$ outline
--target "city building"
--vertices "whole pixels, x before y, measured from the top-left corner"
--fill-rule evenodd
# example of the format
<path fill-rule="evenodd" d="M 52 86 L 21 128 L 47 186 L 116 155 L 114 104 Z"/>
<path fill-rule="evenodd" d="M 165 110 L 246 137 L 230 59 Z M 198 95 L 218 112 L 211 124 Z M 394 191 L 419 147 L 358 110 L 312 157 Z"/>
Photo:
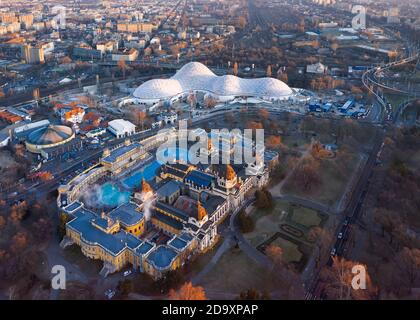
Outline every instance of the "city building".
<path fill-rule="evenodd" d="M 142 84 L 134 91 L 133 96 L 137 99 L 137 103 L 141 104 L 152 105 L 159 102 L 173 102 L 185 98 L 192 92 L 201 92 L 209 95 L 217 101 L 231 101 L 238 97 L 253 97 L 268 101 L 288 100 L 295 92 L 283 82 L 273 78 L 244 79 L 231 75 L 217 76 L 203 64 L 196 62 L 191 62 L 183 66 L 174 76 L 169 79 L 156 79 L 150 80 Z"/>
<path fill-rule="evenodd" d="M 306 70 L 307 73 L 320 74 L 326 74 L 327 70 L 328 70 L 327 66 L 324 65 L 320 62 L 317 63 L 309 65 L 307 65 Z"/>
<path fill-rule="evenodd" d="M 178 114 L 175 112 L 165 112 L 167 113 L 162 113 L 159 115 L 158 116 L 158 121 L 164 122 L 166 124 L 174 124 L 178 119 Z"/>
<path fill-rule="evenodd" d="M 44 49 L 42 46 L 38 46 L 32 47 L 30 44 L 26 44 L 22 46 L 22 56 L 26 63 L 33 64 L 40 63 L 44 63 L 45 61 L 44 53 Z"/>
<path fill-rule="evenodd" d="M 160 164 L 150 183 L 141 178 L 140 186 L 135 189 L 129 201 L 109 211 L 93 212 L 98 207 L 88 208 L 81 200 L 89 188 L 102 178 L 112 177 L 113 182 L 150 158 L 146 148 L 155 148 L 165 140 L 169 139 L 177 131 L 169 130 L 164 137 L 160 134 L 132 143 L 128 140 L 123 145 L 111 150 L 106 149 L 99 163 L 75 177 L 65 185 L 60 186 L 57 202 L 62 211 L 71 218 L 66 227 L 66 235 L 61 246 L 77 243 L 87 257 L 104 261 L 104 267 L 100 274 L 105 274 L 118 271 L 127 266 L 148 274 L 155 279 L 159 279 L 168 271 L 177 269 L 195 254 L 199 254 L 213 247 L 218 239 L 218 225 L 232 212 L 239 210 L 245 199 L 245 195 L 253 188 L 260 188 L 268 183 L 269 168 L 278 158 L 278 153 L 268 151 L 264 158 L 267 168 L 254 175 L 247 174 L 247 165 L 194 165 L 177 161 L 173 163 Z M 211 141 L 207 147 L 209 155 L 217 150 Z M 157 141 L 152 144 L 151 139 Z"/>
<path fill-rule="evenodd" d="M 61 125 L 47 125 L 49 126 L 39 128 L 31 132 L 27 137 L 25 143 L 27 150 L 33 153 L 42 153 L 43 149 L 48 149 L 60 146 L 65 144 L 69 142 L 75 138 L 75 134 L 73 130 L 69 127 Z"/>
<path fill-rule="evenodd" d="M 132 22 L 121 21 L 117 23 L 117 31 L 121 32 L 134 33 L 139 33 L 141 32 L 150 33 L 157 27 L 150 23 Z"/>
<path fill-rule="evenodd" d="M 122 49 L 115 53 L 112 53 L 112 60 L 115 61 L 135 61 L 137 58 L 139 54 L 139 52 L 137 49 L 133 48 L 129 49 Z"/>
<path fill-rule="evenodd" d="M 118 138 L 130 136 L 136 132 L 136 126 L 130 122 L 126 120 L 120 119 L 115 119 L 117 120 L 113 120 L 108 123 L 108 130 Z"/>
<path fill-rule="evenodd" d="M 80 123 L 82 122 L 85 115 L 85 110 L 82 108 L 76 105 L 60 105 L 60 104 L 55 107 L 55 111 L 56 113 L 60 118 L 61 122 L 65 124 L 68 123 L 75 124 Z"/>
<path fill-rule="evenodd" d="M 140 160 L 145 158 L 147 154 L 142 144 L 138 143 L 132 143 L 127 139 L 123 146 L 117 148 L 112 150 L 106 149 L 104 151 L 103 156 L 100 162 L 103 167 L 109 172 L 113 175 L 119 174 L 123 170 L 127 169 L 135 164 Z"/>
<path fill-rule="evenodd" d="M 97 59 L 95 60 L 100 60 L 103 58 L 103 54 L 102 50 L 94 49 L 88 45 L 83 43 L 78 46 L 74 47 L 72 53 L 74 57 L 87 59 L 92 60 Z"/>

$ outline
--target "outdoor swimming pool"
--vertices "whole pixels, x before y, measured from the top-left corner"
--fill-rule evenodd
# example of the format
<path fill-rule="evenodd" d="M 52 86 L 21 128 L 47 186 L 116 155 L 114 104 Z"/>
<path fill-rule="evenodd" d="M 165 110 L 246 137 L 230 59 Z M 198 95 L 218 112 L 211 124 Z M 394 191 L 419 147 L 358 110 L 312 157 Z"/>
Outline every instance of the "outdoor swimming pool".
<path fill-rule="evenodd" d="M 175 148 L 167 148 L 156 153 L 156 160 L 160 162 L 160 164 L 162 164 L 175 161 L 176 160 L 180 160 L 184 162 L 188 162 L 188 151 L 187 149 Z"/>
<path fill-rule="evenodd" d="M 175 148 L 168 148 L 161 153 L 156 155 L 157 160 L 154 161 L 143 168 L 135 172 L 131 175 L 122 181 L 123 186 L 129 189 L 133 189 L 141 184 L 141 180 L 144 178 L 147 181 L 153 180 L 156 176 L 157 171 L 163 163 L 163 161 L 157 161 L 165 158 L 169 161 L 174 160 L 181 160 L 187 163 L 188 155 L 188 150 Z"/>
<path fill-rule="evenodd" d="M 115 207 L 123 204 L 128 202 L 132 192 L 122 190 L 117 186 L 111 182 L 107 182 L 98 188 L 96 192 L 97 201 L 101 204 L 108 207 Z"/>
<path fill-rule="evenodd" d="M 135 172 L 130 176 L 126 178 L 122 181 L 122 184 L 129 189 L 134 189 L 134 188 L 139 186 L 140 185 L 143 178 L 147 181 L 153 180 L 155 178 L 157 169 L 160 168 L 161 164 L 157 161 L 153 161 L 153 162 L 147 165 L 143 168 L 140 170 Z"/>
<path fill-rule="evenodd" d="M 132 193 L 132 190 L 140 185 L 143 178 L 147 181 L 153 180 L 156 176 L 157 170 L 161 167 L 162 163 L 157 160 L 155 160 L 142 168 L 134 172 L 122 180 L 121 183 L 122 187 L 120 187 L 114 183 L 108 182 L 96 188 L 94 194 L 94 202 L 96 202 L 100 205 L 108 207 L 115 207 L 128 202 Z M 169 162 L 172 160 L 181 160 L 187 163 L 188 155 L 188 151 L 184 149 L 172 148 L 161 151 L 165 153 L 159 155 L 158 159 L 165 159 Z"/>

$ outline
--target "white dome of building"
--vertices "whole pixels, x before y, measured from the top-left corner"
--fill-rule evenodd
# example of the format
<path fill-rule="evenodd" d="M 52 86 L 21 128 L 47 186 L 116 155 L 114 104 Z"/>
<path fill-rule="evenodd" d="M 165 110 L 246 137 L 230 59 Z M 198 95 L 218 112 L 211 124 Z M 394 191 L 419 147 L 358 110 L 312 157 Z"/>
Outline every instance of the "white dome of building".
<path fill-rule="evenodd" d="M 246 89 L 243 82 L 241 81 L 242 79 L 232 75 L 223 75 L 225 76 L 218 77 L 217 81 L 213 81 L 212 84 L 212 88 L 213 92 L 219 95 L 225 96 L 229 96 L 244 93 L 243 91 L 246 90 Z"/>
<path fill-rule="evenodd" d="M 198 62 L 191 62 L 186 64 L 172 77 L 175 79 L 182 80 L 182 78 L 196 76 L 216 76 L 210 69 L 203 64 Z"/>
<path fill-rule="evenodd" d="M 141 102 L 148 103 L 152 103 L 171 98 L 194 91 L 199 91 L 217 96 L 221 100 L 228 100 L 237 96 L 241 96 L 254 97 L 269 100 L 282 100 L 287 99 L 294 94 L 293 90 L 286 84 L 279 80 L 272 78 L 244 79 L 231 75 L 217 76 L 208 68 L 204 65 L 198 62 L 190 62 L 183 66 L 174 76 L 169 79 L 154 79 L 146 82 L 141 85 L 134 91 L 133 96 Z"/>
<path fill-rule="evenodd" d="M 179 81 L 172 79 L 154 79 L 144 83 L 135 90 L 134 95 L 136 98 L 149 99 L 156 99 L 169 98 L 178 94 L 184 90 Z"/>

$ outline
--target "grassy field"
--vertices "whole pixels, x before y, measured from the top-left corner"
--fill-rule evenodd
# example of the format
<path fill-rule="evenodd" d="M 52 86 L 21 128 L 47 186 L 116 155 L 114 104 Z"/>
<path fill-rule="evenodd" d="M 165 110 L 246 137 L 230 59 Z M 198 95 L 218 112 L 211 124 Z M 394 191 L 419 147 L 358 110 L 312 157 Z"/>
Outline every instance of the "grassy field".
<path fill-rule="evenodd" d="M 253 210 L 251 214 L 252 219 L 255 221 L 255 229 L 251 232 L 244 235 L 247 240 L 254 246 L 256 247 L 279 231 L 279 224 L 283 222 L 285 218 L 289 211 L 289 203 L 281 201 L 276 201 L 274 208 L 269 211 L 257 209 Z"/>
<path fill-rule="evenodd" d="M 210 296 L 216 293 L 223 293 L 239 295 L 239 292 L 252 288 L 262 291 L 268 291 L 279 290 L 279 288 L 284 288 L 284 284 L 279 281 L 270 271 L 260 266 L 255 262 L 249 258 L 241 250 L 233 248 L 225 253 L 214 268 L 206 275 L 203 278 L 200 283 L 209 295 Z"/>
<path fill-rule="evenodd" d="M 351 180 L 352 175 L 358 167 L 361 159 L 358 154 L 348 153 L 345 159 L 340 157 L 329 159 L 320 160 L 319 176 L 320 184 L 308 191 L 301 190 L 299 184 L 294 181 L 294 177 L 292 175 L 283 188 L 283 192 L 286 194 L 296 195 L 300 197 L 307 198 L 331 207 L 336 206 L 344 193 L 348 184 Z"/>
<path fill-rule="evenodd" d="M 278 237 L 270 244 L 278 246 L 283 249 L 283 257 L 284 257 L 283 261 L 287 263 L 292 262 L 299 262 L 301 259 L 303 255 L 299 250 L 298 245 L 281 237 Z"/>
<path fill-rule="evenodd" d="M 293 210 L 293 215 L 292 213 L 291 219 L 292 221 L 307 227 L 307 228 L 311 228 L 311 227 L 320 225 L 322 221 L 321 217 L 316 212 L 312 210 L 307 208 L 299 207 L 298 210 Z"/>
<path fill-rule="evenodd" d="M 268 244 L 278 245 L 283 251 L 283 258 L 286 263 L 297 263 L 300 268 L 304 267 L 305 262 L 312 249 L 312 241 L 308 240 L 308 235 L 311 228 L 315 226 L 322 226 L 328 219 L 328 215 L 300 206 L 292 205 L 285 201 L 276 201 L 274 208 L 268 211 L 264 210 L 255 209 L 250 213 L 252 218 L 255 222 L 255 227 L 253 231 L 243 235 L 248 242 L 259 250 L 263 252 Z"/>
<path fill-rule="evenodd" d="M 386 97 L 388 101 L 392 106 L 393 113 L 397 111 L 399 106 L 408 98 L 403 95 L 389 94 L 385 94 Z"/>

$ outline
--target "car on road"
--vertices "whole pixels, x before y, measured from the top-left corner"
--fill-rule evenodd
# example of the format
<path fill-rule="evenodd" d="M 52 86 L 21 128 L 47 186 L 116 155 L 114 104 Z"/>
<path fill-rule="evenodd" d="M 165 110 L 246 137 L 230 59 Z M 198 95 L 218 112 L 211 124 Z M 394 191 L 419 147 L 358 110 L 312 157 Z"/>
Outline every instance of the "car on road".
<path fill-rule="evenodd" d="M 133 272 L 130 270 L 128 270 L 123 273 L 124 277 L 130 276 L 129 275 Z"/>
<path fill-rule="evenodd" d="M 115 295 L 115 291 L 111 289 L 109 289 L 105 291 L 105 295 L 108 299 L 112 299 Z"/>
<path fill-rule="evenodd" d="M 337 250 L 335 247 L 331 250 L 330 254 L 333 258 L 337 253 Z"/>
<path fill-rule="evenodd" d="M 338 239 L 342 239 L 343 237 L 343 232 L 339 232 L 338 236 L 337 237 Z"/>

